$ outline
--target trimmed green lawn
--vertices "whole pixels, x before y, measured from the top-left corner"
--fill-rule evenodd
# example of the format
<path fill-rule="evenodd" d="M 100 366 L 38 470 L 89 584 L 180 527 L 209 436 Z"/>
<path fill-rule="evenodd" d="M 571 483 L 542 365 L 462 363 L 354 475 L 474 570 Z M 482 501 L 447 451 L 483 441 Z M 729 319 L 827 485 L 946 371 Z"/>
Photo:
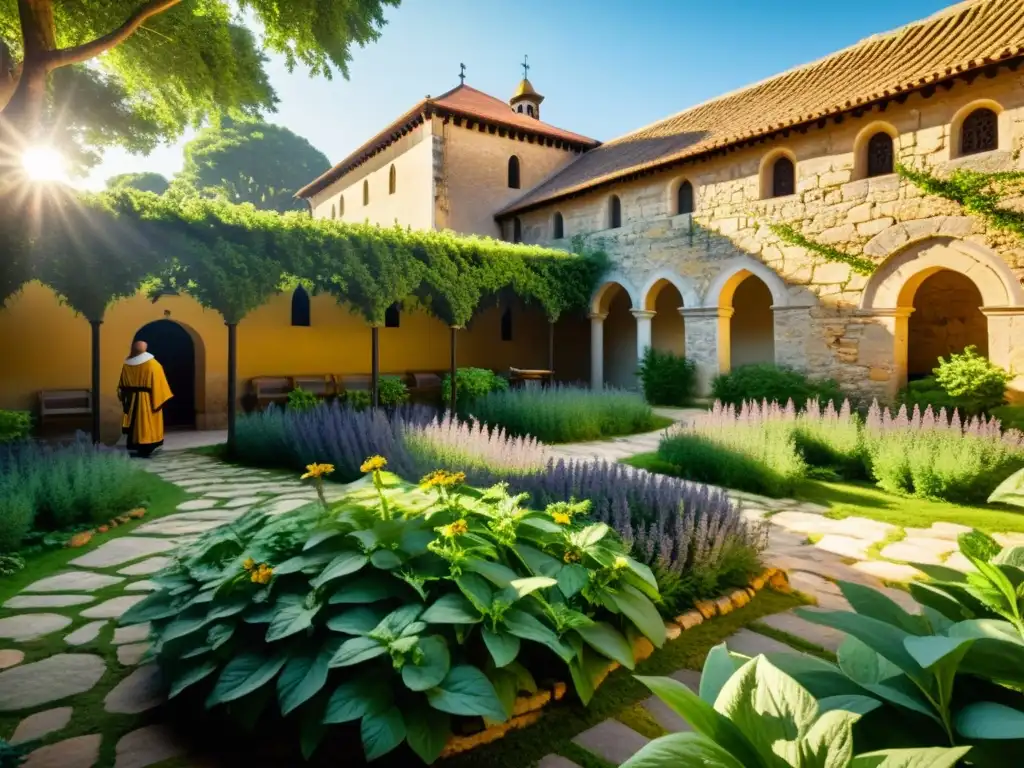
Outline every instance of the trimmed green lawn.
<path fill-rule="evenodd" d="M 828 482 L 808 479 L 800 482 L 794 495 L 797 500 L 821 504 L 830 508 L 828 516 L 838 519 L 858 516 L 889 523 L 902 527 L 928 528 L 935 521 L 953 522 L 973 527 L 986 532 L 1024 532 L 1024 514 L 1004 505 L 964 506 L 951 503 L 897 495 L 884 491 L 869 483 L 841 482 Z M 638 454 L 621 461 L 626 464 L 655 473 L 673 475 L 673 465 L 660 459 L 655 452 Z"/>

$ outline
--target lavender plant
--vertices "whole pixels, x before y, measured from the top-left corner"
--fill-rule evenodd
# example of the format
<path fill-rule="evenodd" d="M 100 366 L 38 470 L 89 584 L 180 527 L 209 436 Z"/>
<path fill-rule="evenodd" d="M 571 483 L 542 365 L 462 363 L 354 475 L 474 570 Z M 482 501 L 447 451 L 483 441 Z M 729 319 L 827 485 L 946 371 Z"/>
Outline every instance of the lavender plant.
<path fill-rule="evenodd" d="M 794 437 L 797 447 L 809 465 L 833 469 L 846 479 L 856 479 L 864 477 L 866 472 L 860 420 L 853 411 L 848 400 L 844 400 L 838 412 L 830 400 L 823 409 L 817 399 L 807 400 L 804 411 L 796 416 Z"/>
<path fill-rule="evenodd" d="M 716 402 L 711 412 L 679 425 L 668 432 L 659 445 L 658 456 L 675 467 L 679 475 L 689 479 L 772 496 L 783 496 L 792 493 L 796 483 L 806 477 L 807 465 L 797 449 L 795 439 L 796 413 L 791 400 L 785 409 L 774 403 L 745 403 L 739 409 Z"/>
<path fill-rule="evenodd" d="M 863 433 L 863 437 L 872 475 L 880 487 L 888 491 L 964 503 L 983 502 L 1002 480 L 1024 466 L 1024 433 L 1014 429 L 1002 432 L 998 420 L 975 416 L 963 421 L 957 409 L 950 415 L 942 408 L 937 415 L 929 406 L 923 413 L 916 405 L 909 415 L 905 405 L 894 415 L 874 402 L 869 410 Z"/>
<path fill-rule="evenodd" d="M 447 413 L 426 424 L 408 423 L 404 429 L 404 443 L 420 466 L 464 471 L 471 475 L 492 474 L 504 476 L 539 472 L 544 469 L 548 461 L 549 450 L 535 438 L 509 436 L 502 427 L 490 428 L 473 419 L 461 420 Z"/>

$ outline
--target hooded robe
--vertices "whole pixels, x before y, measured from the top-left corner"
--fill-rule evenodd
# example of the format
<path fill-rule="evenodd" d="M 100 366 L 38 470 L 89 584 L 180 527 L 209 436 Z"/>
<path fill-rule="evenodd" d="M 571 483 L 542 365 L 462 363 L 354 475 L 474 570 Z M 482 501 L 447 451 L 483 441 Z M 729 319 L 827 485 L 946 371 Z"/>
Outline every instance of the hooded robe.
<path fill-rule="evenodd" d="M 148 453 L 163 443 L 164 433 L 162 408 L 172 396 L 163 368 L 149 352 L 127 358 L 123 365 L 118 390 L 123 409 L 122 432 L 127 435 L 128 449 Z"/>

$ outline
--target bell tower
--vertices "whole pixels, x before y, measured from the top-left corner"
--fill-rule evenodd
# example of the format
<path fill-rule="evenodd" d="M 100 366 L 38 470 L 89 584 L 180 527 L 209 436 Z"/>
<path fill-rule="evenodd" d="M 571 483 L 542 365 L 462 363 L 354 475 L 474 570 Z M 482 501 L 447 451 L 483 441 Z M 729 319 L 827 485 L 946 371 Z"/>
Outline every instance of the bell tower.
<path fill-rule="evenodd" d="M 540 114 L 540 105 L 544 98 L 533 87 L 528 78 L 528 72 L 530 67 L 528 63 L 528 57 L 524 56 L 524 60 L 522 64 L 524 76 L 509 102 L 513 111 L 539 120 Z"/>

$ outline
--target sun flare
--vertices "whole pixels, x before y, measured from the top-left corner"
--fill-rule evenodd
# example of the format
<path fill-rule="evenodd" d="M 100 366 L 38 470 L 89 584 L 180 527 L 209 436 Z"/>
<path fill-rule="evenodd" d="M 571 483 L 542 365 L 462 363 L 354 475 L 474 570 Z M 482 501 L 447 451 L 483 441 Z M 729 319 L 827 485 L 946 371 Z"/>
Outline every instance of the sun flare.
<path fill-rule="evenodd" d="M 43 146 L 27 148 L 22 156 L 22 165 L 29 178 L 35 181 L 67 181 L 67 173 L 65 159 L 60 153 L 51 147 Z"/>

